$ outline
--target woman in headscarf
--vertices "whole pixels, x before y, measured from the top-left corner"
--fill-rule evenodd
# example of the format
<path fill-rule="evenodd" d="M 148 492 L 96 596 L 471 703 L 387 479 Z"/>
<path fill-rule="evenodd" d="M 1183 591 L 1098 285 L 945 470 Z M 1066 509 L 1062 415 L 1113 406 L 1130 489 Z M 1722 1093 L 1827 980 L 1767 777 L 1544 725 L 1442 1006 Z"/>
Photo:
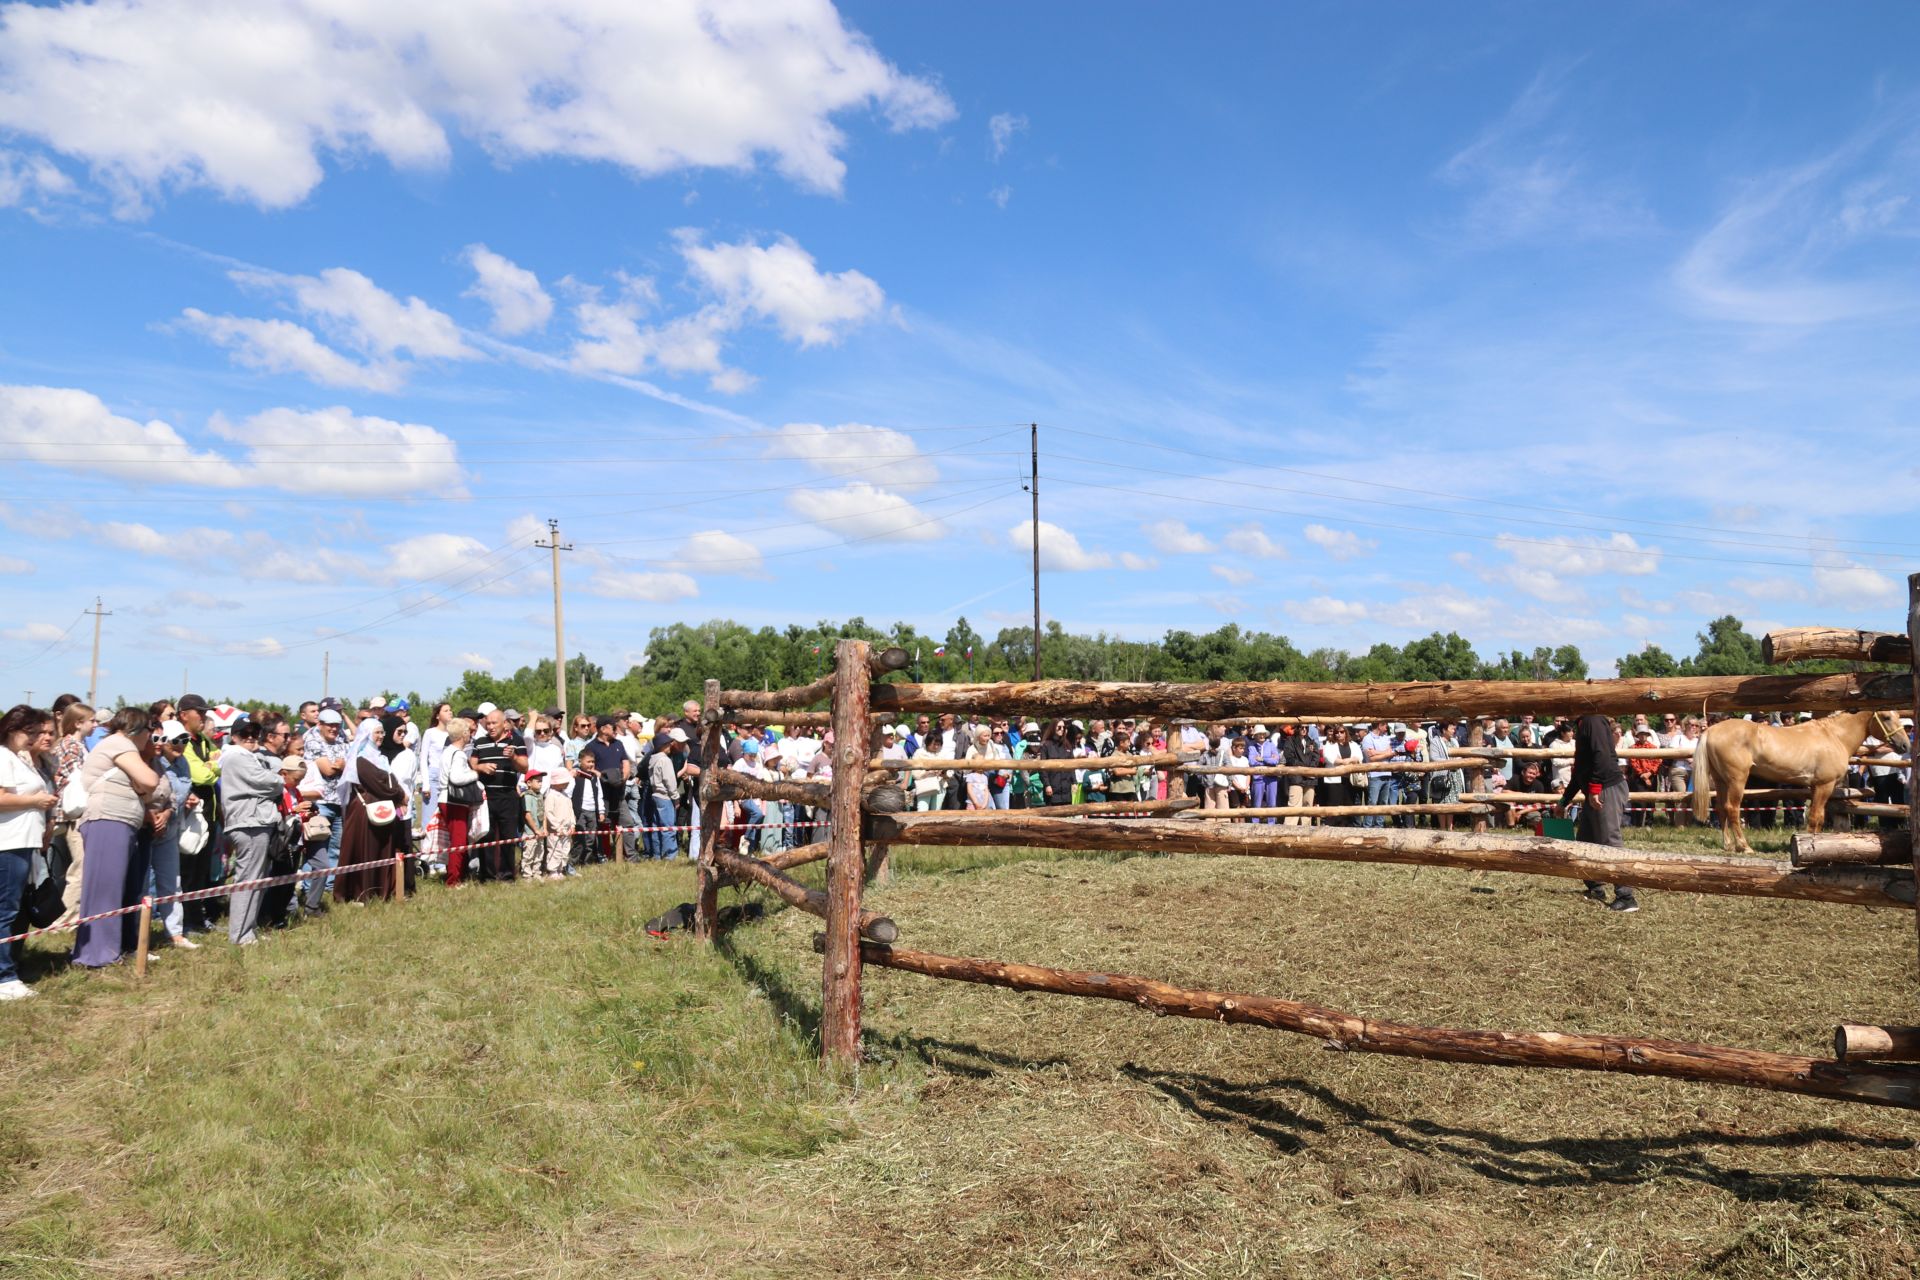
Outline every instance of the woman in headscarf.
<path fill-rule="evenodd" d="M 413 890 L 411 832 L 407 790 L 395 773 L 394 761 L 406 748 L 403 715 L 387 714 L 363 740 L 348 764 L 351 798 L 344 814 L 340 862 L 334 890 L 337 901 L 362 903 L 375 898 L 393 898 L 397 886 L 394 881 L 395 859 L 402 859 L 405 893 Z"/>

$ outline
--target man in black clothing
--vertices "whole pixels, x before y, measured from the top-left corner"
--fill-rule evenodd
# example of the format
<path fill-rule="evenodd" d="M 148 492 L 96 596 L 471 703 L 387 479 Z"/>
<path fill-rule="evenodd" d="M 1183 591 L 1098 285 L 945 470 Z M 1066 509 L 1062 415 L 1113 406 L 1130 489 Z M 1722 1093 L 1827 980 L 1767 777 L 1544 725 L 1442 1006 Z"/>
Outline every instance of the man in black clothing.
<path fill-rule="evenodd" d="M 517 878 L 519 842 L 523 821 L 523 807 L 518 792 L 518 780 L 527 767 L 527 748 L 523 738 L 511 729 L 503 712 L 497 709 L 486 713 L 485 732 L 472 745 L 470 758 L 483 786 L 488 812 L 489 830 L 481 848 L 480 880 L 512 880 Z"/>
<path fill-rule="evenodd" d="M 578 767 L 592 779 L 583 781 L 583 785 L 596 787 L 595 808 L 598 839 L 589 841 L 596 861 L 610 861 L 620 837 L 615 830 L 621 823 L 622 799 L 634 774 L 634 765 L 625 748 L 615 737 L 621 723 L 617 717 L 602 715 L 595 722 L 595 736 L 582 745 Z"/>
<path fill-rule="evenodd" d="M 1617 729 L 1611 718 L 1596 713 L 1581 717 L 1573 732 L 1575 751 L 1570 781 L 1554 811 L 1560 817 L 1577 795 L 1582 801 L 1577 830 L 1578 839 L 1617 848 L 1625 848 L 1620 833 L 1627 805 L 1628 785 L 1616 753 Z M 1607 902 L 1603 883 L 1588 879 L 1584 895 L 1587 900 L 1621 913 L 1635 912 L 1640 908 L 1632 887 L 1616 885 L 1613 901 Z"/>

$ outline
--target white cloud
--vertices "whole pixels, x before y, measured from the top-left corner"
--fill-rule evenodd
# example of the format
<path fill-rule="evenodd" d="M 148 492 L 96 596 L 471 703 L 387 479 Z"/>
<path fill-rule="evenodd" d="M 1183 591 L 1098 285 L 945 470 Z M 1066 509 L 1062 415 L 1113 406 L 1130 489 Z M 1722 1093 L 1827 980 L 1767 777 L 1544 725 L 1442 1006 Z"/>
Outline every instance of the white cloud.
<path fill-rule="evenodd" d="M 30 561 L 12 556 L 0 555 L 0 574 L 13 575 L 24 575 L 33 573 L 36 569 Z"/>
<path fill-rule="evenodd" d="M 1166 519 L 1140 526 L 1153 547 L 1164 554 L 1203 554 L 1214 550 L 1214 544 L 1204 535 L 1191 529 L 1180 520 Z"/>
<path fill-rule="evenodd" d="M 1806 589 L 1801 583 L 1785 577 L 1770 577 L 1753 579 L 1730 579 L 1727 584 L 1730 588 L 1754 600 L 1771 601 L 1798 601 L 1806 598 Z M 1629 604 L 1635 603 L 1624 590 L 1621 597 Z"/>
<path fill-rule="evenodd" d="M 1282 608 L 1295 619 L 1306 624 L 1324 626 L 1345 625 L 1365 620 L 1370 617 L 1369 608 L 1364 602 L 1346 601 L 1326 596 L 1317 596 L 1305 601 L 1286 601 Z"/>
<path fill-rule="evenodd" d="M 874 280 L 857 271 L 821 272 L 813 257 L 787 236 L 764 246 L 750 238 L 735 243 L 705 245 L 694 232 L 683 230 L 676 235 L 691 287 L 702 300 L 696 310 L 674 317 L 643 323 L 659 306 L 659 293 L 652 279 L 620 276 L 620 293 L 604 301 L 599 289 L 585 288 L 573 311 L 579 335 L 570 354 L 573 366 L 584 371 L 631 375 L 655 368 L 671 373 L 707 373 L 715 390 L 732 395 L 753 386 L 753 376 L 724 364 L 724 346 L 728 336 L 755 322 L 771 323 L 782 336 L 804 348 L 838 342 L 848 330 L 880 313 L 885 294 Z"/>
<path fill-rule="evenodd" d="M 997 113 L 990 118 L 988 124 L 992 159 L 997 163 L 1006 154 L 1015 135 L 1026 131 L 1029 124 L 1027 116 L 1010 113 Z"/>
<path fill-rule="evenodd" d="M 1233 566 L 1217 563 L 1210 566 L 1210 570 L 1213 575 L 1233 585 L 1244 585 L 1253 581 L 1257 576 L 1254 572 Z"/>
<path fill-rule="evenodd" d="M 491 671 L 494 665 L 493 660 L 476 652 L 464 652 L 456 655 L 456 662 L 464 669 Z"/>
<path fill-rule="evenodd" d="M 1005 184 L 1001 184 L 989 189 L 987 194 L 989 199 L 1000 209 L 1004 211 L 1009 205 L 1013 192 L 1012 186 Z"/>
<path fill-rule="evenodd" d="M 1657 573 L 1663 553 L 1660 548 L 1645 546 L 1628 534 L 1616 532 L 1605 539 L 1571 536 L 1524 538 L 1504 532 L 1497 536 L 1494 544 L 1514 558 L 1511 564 L 1481 575 L 1486 581 L 1502 581 L 1542 600 L 1564 602 L 1572 598 L 1576 589 L 1560 579 L 1601 575 L 1646 576 Z"/>
<path fill-rule="evenodd" d="M 696 597 L 699 591 L 695 580 L 687 574 L 676 572 L 628 572 L 604 570 L 589 579 L 587 589 L 594 594 L 611 598 L 663 603 Z"/>
<path fill-rule="evenodd" d="M 289 491 L 374 496 L 432 489 L 455 497 L 463 492 L 455 442 L 434 428 L 352 413 L 343 407 L 307 411 L 279 408 L 262 411 L 237 424 L 217 415 L 208 423 L 209 434 L 244 446 L 239 458 L 191 445 L 172 425 L 156 420 L 142 424 L 114 413 L 98 397 L 79 389 L 0 385 L 0 450 L 16 451 L 25 459 L 69 471 L 107 475 L 138 482 L 192 485 L 218 489 L 266 487 Z"/>
<path fill-rule="evenodd" d="M 1149 571 L 1157 568 L 1159 563 L 1156 558 L 1142 556 L 1130 551 L 1123 551 L 1118 558 L 1122 568 L 1131 571 Z"/>
<path fill-rule="evenodd" d="M 170 425 L 157 419 L 142 423 L 112 413 L 96 395 L 72 388 L 0 385 L 0 449 L 22 458 L 73 471 L 82 471 L 153 483 L 193 483 L 216 487 L 236 487 L 248 481 L 243 470 L 221 455 L 194 448 Z"/>
<path fill-rule="evenodd" d="M 1038 523 L 1040 568 L 1049 571 L 1082 571 L 1112 568 L 1115 559 L 1107 552 L 1094 552 L 1083 548 L 1076 536 L 1060 526 L 1044 520 Z M 1008 532 L 1009 543 L 1025 554 L 1031 555 L 1034 547 L 1034 531 L 1030 522 L 1023 522 L 1012 527 Z"/>
<path fill-rule="evenodd" d="M 787 504 L 797 515 L 820 524 L 842 538 L 909 541 L 934 540 L 946 532 L 941 522 L 924 514 L 904 497 L 861 481 L 836 490 L 799 490 L 788 496 Z"/>
<path fill-rule="evenodd" d="M 62 638 L 65 633 L 61 627 L 48 623 L 34 622 L 0 631 L 0 638 L 22 643 L 50 644 Z"/>
<path fill-rule="evenodd" d="M 1234 595 L 1210 595 L 1203 598 L 1206 604 L 1217 612 L 1229 616 L 1234 616 L 1245 612 L 1247 606 L 1243 599 Z"/>
<path fill-rule="evenodd" d="M 762 158 L 804 187 L 833 193 L 842 187 L 846 138 L 833 119 L 849 110 L 877 109 L 895 130 L 936 126 L 954 117 L 954 105 L 934 83 L 898 72 L 828 4 L 717 6 L 709 0 L 576 0 L 425 0 L 381 7 L 356 0 L 103 0 L 90 4 L 10 5 L 0 35 L 0 126 L 84 162 L 130 217 L 165 190 L 201 186 L 270 208 L 297 204 L 323 180 L 323 157 L 375 155 L 404 170 L 444 168 L 452 155 L 449 126 L 479 143 L 498 163 L 549 156 L 614 164 L 643 177 L 688 168 L 752 169 Z"/>
<path fill-rule="evenodd" d="M 755 577 L 764 576 L 762 553 L 754 544 L 736 535 L 720 530 L 705 530 L 693 534 L 665 561 L 670 567 L 700 573 Z"/>
<path fill-rule="evenodd" d="M 1265 531 L 1256 524 L 1248 524 L 1229 531 L 1221 542 L 1226 550 L 1241 555 L 1264 559 L 1287 559 L 1288 553 L 1284 546 L 1273 541 Z"/>
<path fill-rule="evenodd" d="M 311 330 L 289 321 L 209 314 L 194 307 L 183 310 L 181 326 L 198 333 L 229 352 L 241 365 L 271 373 L 298 373 L 321 385 L 390 393 L 405 384 L 405 366 L 392 362 L 360 363 L 323 344 Z"/>
<path fill-rule="evenodd" d="M 1364 556 L 1377 547 L 1377 541 L 1362 538 L 1350 531 L 1332 529 L 1314 522 L 1304 527 L 1304 535 L 1308 541 L 1319 547 L 1337 561 L 1347 561 Z"/>
<path fill-rule="evenodd" d="M 432 427 L 353 413 L 342 406 L 310 411 L 281 408 L 264 410 L 235 425 L 217 416 L 208 427 L 213 434 L 243 444 L 246 449 L 246 484 L 268 484 L 279 489 L 371 496 L 431 492 L 444 497 L 464 497 L 463 476 L 455 441 Z"/>
<path fill-rule="evenodd" d="M 1843 559 L 1834 559 L 1815 566 L 1813 570 L 1814 589 L 1821 602 L 1847 604 L 1880 603 L 1890 607 L 1898 602 L 1900 584 L 1874 568 Z"/>
<path fill-rule="evenodd" d="M 808 423 L 788 423 L 774 431 L 767 440 L 767 457 L 798 459 L 816 471 L 835 476 L 855 472 L 874 483 L 909 492 L 926 487 L 939 477 L 934 461 L 920 453 L 916 440 L 903 432 L 856 423 L 830 427 Z"/>
<path fill-rule="evenodd" d="M 242 579 L 315 584 L 369 576 L 369 567 L 362 559 L 320 546 L 283 544 L 262 531 L 238 532 L 206 526 L 189 526 L 164 532 L 139 522 L 105 522 L 94 526 L 79 521 L 78 529 L 107 544 L 139 555 L 162 558 L 203 567 L 217 562 L 224 574 Z"/>
<path fill-rule="evenodd" d="M 415 582 L 447 575 L 472 575 L 495 564 L 486 545 L 472 536 L 440 532 L 412 536 L 391 544 L 386 549 L 387 561 L 381 572 L 383 577 L 391 581 Z"/>
<path fill-rule="evenodd" d="M 335 340 L 371 356 L 392 357 L 404 352 L 416 359 L 470 359 L 478 356 L 462 339 L 455 321 L 415 296 L 402 300 L 376 285 L 368 276 L 348 268 L 337 267 L 324 270 L 316 277 L 247 270 L 229 273 L 237 283 L 254 289 L 289 292 L 301 313 L 318 319 Z"/>
<path fill-rule="evenodd" d="M 74 189 L 73 181 L 43 156 L 21 154 L 9 151 L 0 151 L 0 208 L 19 206 L 33 207 L 37 200 L 71 194 Z"/>
<path fill-rule="evenodd" d="M 820 272 L 814 258 L 789 237 L 782 236 L 766 246 L 747 240 L 730 244 L 705 245 L 683 233 L 680 246 L 692 276 L 712 292 L 734 328 L 750 317 L 772 322 L 787 339 L 806 347 L 837 342 L 846 330 L 876 315 L 885 300 L 878 283 L 859 271 Z"/>
<path fill-rule="evenodd" d="M 491 326 L 494 332 L 508 336 L 524 334 L 544 327 L 552 316 L 554 305 L 535 273 L 490 250 L 482 243 L 467 246 L 465 258 L 476 274 L 475 284 L 463 296 L 477 298 L 488 306 L 493 314 Z"/>

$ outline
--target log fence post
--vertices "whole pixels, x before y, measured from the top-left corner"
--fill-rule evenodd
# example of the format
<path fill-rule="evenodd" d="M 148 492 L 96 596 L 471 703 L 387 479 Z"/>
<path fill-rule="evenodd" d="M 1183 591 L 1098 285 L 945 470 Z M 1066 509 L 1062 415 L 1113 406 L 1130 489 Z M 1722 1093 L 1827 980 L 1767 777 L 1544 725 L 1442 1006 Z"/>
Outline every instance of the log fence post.
<path fill-rule="evenodd" d="M 852 1066 L 860 1057 L 862 956 L 860 949 L 861 900 L 864 877 L 862 793 L 869 754 L 868 714 L 871 698 L 870 645 L 861 639 L 843 639 L 837 642 L 832 695 L 833 746 L 821 1037 L 822 1061 Z"/>
<path fill-rule="evenodd" d="M 147 976 L 150 951 L 153 902 L 151 895 L 146 895 L 141 898 L 134 970 L 137 978 L 143 979 Z"/>
<path fill-rule="evenodd" d="M 718 710 L 720 687 L 718 679 L 705 680 L 703 697 L 702 774 L 695 791 L 701 822 L 700 838 L 696 854 L 696 902 L 694 933 L 695 939 L 712 943 L 717 937 L 717 905 L 720 877 L 715 865 L 714 852 L 717 847 L 723 802 L 703 799 L 712 792 L 709 774 L 719 772 L 719 762 L 723 757 L 722 726 L 708 714 Z"/>
<path fill-rule="evenodd" d="M 1908 577 L 1909 603 L 1907 623 L 1910 668 L 1913 680 L 1912 707 L 1916 732 L 1920 732 L 1920 572 Z M 1920 779 L 1920 768 L 1910 767 L 1908 773 L 1908 822 L 1911 864 L 1920 875 L 1920 785 L 1915 785 Z M 1920 759 L 1920 741 L 1914 741 L 1914 733 L 1909 733 L 1909 759 Z M 1917 928 L 1920 928 L 1920 911 L 1916 911 Z"/>

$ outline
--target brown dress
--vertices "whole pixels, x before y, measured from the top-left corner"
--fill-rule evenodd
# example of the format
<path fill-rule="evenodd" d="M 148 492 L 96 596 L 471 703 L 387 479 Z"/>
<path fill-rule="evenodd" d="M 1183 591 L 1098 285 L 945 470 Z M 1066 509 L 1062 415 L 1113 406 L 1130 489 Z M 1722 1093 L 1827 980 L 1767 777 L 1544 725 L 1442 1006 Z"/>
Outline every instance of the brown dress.
<path fill-rule="evenodd" d="M 414 865 L 410 821 L 398 815 L 393 822 L 378 826 L 368 821 L 367 803 L 385 800 L 403 806 L 407 797 L 395 779 L 372 759 L 364 755 L 355 760 L 352 795 L 344 815 L 338 875 L 334 882 L 334 896 L 340 902 L 359 902 L 395 896 L 394 861 L 397 855 L 403 860 L 404 892 L 410 895 L 414 889 Z"/>

